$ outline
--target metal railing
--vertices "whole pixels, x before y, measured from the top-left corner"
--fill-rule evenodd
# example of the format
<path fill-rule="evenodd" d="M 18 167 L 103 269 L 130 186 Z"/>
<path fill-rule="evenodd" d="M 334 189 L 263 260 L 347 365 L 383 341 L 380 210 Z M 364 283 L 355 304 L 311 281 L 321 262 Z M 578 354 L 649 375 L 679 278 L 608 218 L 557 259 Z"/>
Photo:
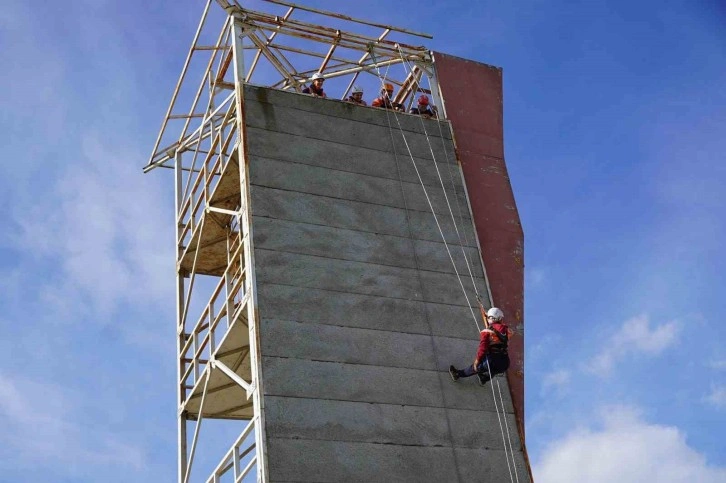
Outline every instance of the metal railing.
<path fill-rule="evenodd" d="M 223 457 L 218 465 L 207 480 L 207 483 L 218 483 L 222 477 L 228 474 L 231 469 L 234 483 L 240 483 L 245 476 L 249 475 L 254 470 L 257 463 L 257 455 L 253 452 L 257 449 L 254 441 L 250 443 L 248 438 L 257 424 L 257 418 L 252 418 L 235 442 Z"/>
<path fill-rule="evenodd" d="M 191 331 L 185 334 L 186 343 L 181 348 L 179 356 L 182 362 L 183 370 L 179 384 L 187 391 L 192 390 L 201 381 L 204 370 L 217 349 L 217 343 L 227 332 L 234 322 L 240 319 L 247 298 L 246 285 L 246 273 L 242 256 L 242 240 L 235 236 L 236 246 L 230 257 L 230 262 L 215 288 L 209 300 Z"/>

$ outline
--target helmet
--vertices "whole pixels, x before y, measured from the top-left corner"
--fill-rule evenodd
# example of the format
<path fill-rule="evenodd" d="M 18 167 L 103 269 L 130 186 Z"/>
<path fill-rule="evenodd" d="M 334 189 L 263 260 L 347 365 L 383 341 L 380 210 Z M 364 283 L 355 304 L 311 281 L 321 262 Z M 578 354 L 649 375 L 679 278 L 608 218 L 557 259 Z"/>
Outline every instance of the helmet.
<path fill-rule="evenodd" d="M 354 94 L 358 93 L 362 94 L 363 92 L 363 88 L 358 85 L 353 85 L 351 93 Z"/>
<path fill-rule="evenodd" d="M 487 317 L 493 317 L 495 321 L 499 321 L 504 318 L 504 314 L 502 310 L 498 308 L 494 307 L 491 307 L 487 312 Z"/>
<path fill-rule="evenodd" d="M 421 95 L 418 100 L 418 104 L 423 105 L 427 105 L 429 104 L 429 100 L 428 96 L 424 95 Z"/>
<path fill-rule="evenodd" d="M 393 91 L 394 89 L 393 84 L 389 83 L 385 83 L 384 85 L 384 89 L 388 91 Z"/>
<path fill-rule="evenodd" d="M 325 78 L 323 74 L 319 72 L 316 72 L 312 77 L 311 79 L 314 81 L 315 80 L 322 79 L 320 80 L 325 80 Z"/>

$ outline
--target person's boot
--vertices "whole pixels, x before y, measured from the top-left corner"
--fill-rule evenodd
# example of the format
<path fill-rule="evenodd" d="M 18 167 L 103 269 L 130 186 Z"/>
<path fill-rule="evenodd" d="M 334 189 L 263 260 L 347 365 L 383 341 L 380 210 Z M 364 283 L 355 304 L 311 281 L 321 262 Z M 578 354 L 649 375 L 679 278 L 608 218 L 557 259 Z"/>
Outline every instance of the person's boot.
<path fill-rule="evenodd" d="M 449 371 L 450 375 L 453 380 L 453 381 L 457 381 L 460 377 L 459 375 L 459 371 L 454 367 L 456 366 L 451 365 L 449 369 Z"/>
<path fill-rule="evenodd" d="M 489 374 L 481 372 L 477 373 L 477 374 L 480 386 L 485 386 L 486 383 L 491 379 L 489 375 Z"/>

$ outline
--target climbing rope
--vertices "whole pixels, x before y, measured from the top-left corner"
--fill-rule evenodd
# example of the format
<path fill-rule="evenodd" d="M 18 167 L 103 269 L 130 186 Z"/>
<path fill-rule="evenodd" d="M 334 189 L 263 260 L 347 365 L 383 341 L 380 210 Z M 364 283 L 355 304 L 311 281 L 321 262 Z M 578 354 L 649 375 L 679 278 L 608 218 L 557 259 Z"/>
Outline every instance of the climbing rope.
<path fill-rule="evenodd" d="M 423 284 L 419 270 L 420 266 L 412 231 L 411 224 L 403 179 L 401 172 L 401 163 L 399 163 L 399 158 L 395 148 L 395 140 L 390 120 L 390 115 L 386 111 L 386 116 L 393 153 L 403 204 L 404 211 L 406 219 L 407 234 L 411 244 L 419 287 L 423 290 Z M 448 413 L 446 416 L 449 438 L 453 440 L 453 434 Z M 439 360 L 436 345 L 432 337 L 431 346 L 435 360 Z M 456 452 L 453 452 L 454 459 L 458 477 L 458 481 L 462 479 L 459 469 Z M 428 325 L 430 334 L 433 334 L 433 329 L 428 315 L 424 310 L 424 316 Z M 387 67 L 383 77 L 387 78 L 388 71 L 390 67 L 390 63 Z M 439 378 L 439 388 L 443 392 L 443 383 Z"/>
<path fill-rule="evenodd" d="M 406 138 L 395 110 L 392 109 L 395 119 L 418 179 L 423 189 L 424 194 L 430 209 L 434 217 L 435 222 L 440 234 L 460 285 L 463 293 L 471 312 L 471 314 L 478 329 L 479 329 L 478 319 L 475 315 L 468 295 L 464 286 L 445 237 L 427 190 L 426 189 L 420 172 L 412 154 L 410 147 Z M 385 87 L 385 78 L 381 75 L 373 49 L 370 50 L 382 87 Z M 392 127 L 389 120 L 389 129 L 393 138 Z M 393 148 L 395 154 L 395 144 Z M 387 117 L 389 116 L 387 108 Z"/>
<path fill-rule="evenodd" d="M 504 403 L 501 390 L 501 386 L 496 378 L 491 376 L 491 383 L 492 396 L 500 427 L 500 430 L 502 434 L 503 446 L 510 476 L 512 480 L 512 466 L 514 469 L 514 473 L 517 483 L 519 482 L 509 428 L 504 407 Z M 488 324 L 481 299 L 476 286 L 472 272 L 469 260 L 463 247 L 460 233 L 457 227 L 456 221 L 447 196 L 446 191 L 430 141 L 423 117 L 420 117 L 421 123 L 434 164 L 444 194 L 454 227 L 469 273 L 476 296 L 477 301 L 480 307 L 485 326 L 488 328 Z M 398 47 L 399 54 L 407 74 L 410 72 L 415 88 L 411 91 L 415 92 L 419 91 L 420 83 L 414 74 L 410 63 L 406 60 L 399 45 Z M 455 196 L 456 192 L 445 142 L 443 136 L 443 132 L 441 126 L 441 122 L 437 122 L 439 129 L 439 133 L 450 177 Z M 496 384 L 499 395 L 499 400 L 503 417 L 500 416 L 499 408 L 494 390 L 494 384 Z M 463 216 L 458 197 L 457 198 L 457 208 L 463 229 Z M 486 359 L 487 366 L 490 376 L 492 373 L 488 358 Z M 506 427 L 507 441 L 503 438 Z M 507 455 L 507 443 L 509 447 L 509 455 Z M 431 91 L 430 78 L 429 80 L 429 91 Z M 504 428 L 502 426 L 502 419 L 504 419 Z M 422 181 L 422 188 L 426 191 Z M 432 215 L 436 216 L 432 208 Z M 477 329 L 479 329 L 478 323 L 476 323 Z M 405 137 L 401 129 L 401 134 Z M 510 465 L 510 456 L 511 458 L 511 468 Z M 468 238 L 466 242 L 468 247 Z M 491 300 L 491 292 L 489 296 Z M 444 238 L 442 232 L 442 239 Z M 444 243 L 446 244 L 445 238 Z"/>
<path fill-rule="evenodd" d="M 516 463 L 514 459 L 514 451 L 512 445 L 509 428 L 507 422 L 506 415 L 504 418 L 505 426 L 509 448 L 509 450 L 512 460 L 512 465 L 514 468 L 514 472 L 516 479 L 517 483 L 519 483 L 519 481 L 516 467 Z M 496 381 L 499 394 L 500 403 L 503 411 L 504 411 L 504 403 L 502 395 L 501 386 L 498 381 Z M 493 384 L 492 387 L 493 390 Z M 506 452 L 506 446 L 505 449 Z"/>
<path fill-rule="evenodd" d="M 498 379 L 491 375 L 491 387 L 493 400 L 497 414 L 503 441 L 503 445 L 510 475 L 510 480 L 512 477 L 512 466 L 514 469 L 514 476 L 517 482 L 519 482 L 509 428 L 500 385 Z M 430 141 L 423 118 L 421 117 L 421 123 L 436 169 L 449 210 L 459 242 L 476 295 L 486 327 L 488 325 L 482 302 L 475 283 L 471 269 L 470 262 L 463 247 L 460 233 L 456 225 L 456 220 L 448 200 L 442 177 L 441 176 Z M 439 133 L 452 185 L 452 189 L 456 192 L 447 151 L 440 122 L 437 122 L 439 129 Z M 418 92 L 420 83 L 414 74 L 410 63 L 404 58 L 402 50 L 398 47 L 400 57 L 404 65 L 404 70 L 408 66 L 407 73 L 410 71 L 415 87 L 412 92 Z M 463 229 L 463 217 L 458 196 L 457 198 L 457 208 Z M 497 405 L 496 395 L 494 392 L 494 384 L 496 384 L 499 395 L 499 401 L 500 405 Z M 486 360 L 490 376 L 492 373 L 488 358 Z M 504 434 L 506 428 L 507 441 L 504 440 Z M 429 90 L 431 91 L 431 82 L 429 78 Z M 509 447 L 509 455 L 507 455 L 507 442 Z M 504 419 L 504 424 L 505 428 L 502 428 L 502 419 Z M 500 416 L 499 407 L 503 416 Z M 491 293 L 488 289 L 490 298 L 491 300 Z M 468 239 L 465 241 L 468 247 Z M 510 456 L 511 458 L 511 468 L 510 465 Z M 476 328 L 479 329 L 478 323 Z"/>
<path fill-rule="evenodd" d="M 405 146 L 435 221 L 458 281 L 471 312 L 473 319 L 478 331 L 481 331 L 477 318 L 474 313 L 471 303 L 452 255 L 427 190 L 424 183 L 397 115 L 395 109 L 391 109 L 402 137 Z M 476 286 L 468 259 L 461 243 L 461 237 L 448 198 L 441 174 L 438 168 L 435 156 L 428 133 L 425 128 L 423 118 L 421 120 L 427 142 L 446 201 L 464 256 L 478 303 L 483 310 L 479 294 Z M 492 396 L 499 423 L 505 457 L 507 464 L 511 481 L 514 482 L 510 460 L 507 449 L 507 443 L 505 439 L 502 421 L 493 386 L 495 381 L 492 381 Z M 372 45 L 371 44 L 369 51 L 376 67 L 377 76 L 381 82 L 382 87 L 385 87 L 386 79 L 380 72 Z M 388 110 L 386 108 L 389 131 L 393 142 L 393 131 Z M 507 425 L 507 435 L 509 438 L 509 431 L 502 399 L 502 413 L 504 413 L 505 425 Z M 511 438 L 510 441 L 510 449 L 512 464 L 514 464 L 514 455 L 511 449 Z M 404 70 L 407 63 L 403 57 L 399 46 L 399 50 L 404 66 Z M 489 374 L 492 374 L 488 359 L 486 359 Z M 442 142 L 443 144 L 443 133 L 441 132 Z M 395 156 L 395 143 L 393 148 Z M 412 76 L 417 84 L 415 76 Z M 516 476 L 516 464 L 514 470 Z M 500 390 L 500 400 L 501 398 L 501 388 Z M 486 318 L 484 321 L 486 327 Z"/>
<path fill-rule="evenodd" d="M 460 232 L 455 219 L 438 165 L 423 118 L 424 117 L 420 117 L 421 125 L 426 137 L 428 147 L 432 157 L 437 174 L 454 227 L 455 232 L 462 252 L 477 300 L 481 299 L 473 275 L 470 262 L 463 245 Z M 463 228 L 463 216 L 461 213 L 460 203 L 456 193 L 456 189 L 451 171 L 450 162 L 440 122 L 437 122 L 439 129 L 440 138 L 442 142 L 442 146 L 446 160 L 446 163 L 452 183 L 452 190 L 456 199 L 456 203 L 460 218 Z M 399 55 L 404 65 L 404 69 L 411 72 L 411 76 L 416 87 L 412 90 L 415 92 L 419 90 L 420 83 L 414 74 L 410 63 L 406 60 L 400 47 L 398 45 Z M 468 238 L 466 242 L 468 247 Z"/>

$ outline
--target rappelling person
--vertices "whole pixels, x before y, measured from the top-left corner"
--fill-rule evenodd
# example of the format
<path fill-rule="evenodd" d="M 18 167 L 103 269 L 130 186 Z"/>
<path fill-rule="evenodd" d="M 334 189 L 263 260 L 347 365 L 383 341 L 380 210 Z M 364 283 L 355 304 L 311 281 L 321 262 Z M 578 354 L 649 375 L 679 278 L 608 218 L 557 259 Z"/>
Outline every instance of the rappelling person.
<path fill-rule="evenodd" d="M 351 91 L 351 95 L 345 101 L 348 102 L 359 105 L 363 106 L 367 106 L 367 103 L 362 99 L 364 90 L 358 85 L 354 85 Z"/>
<path fill-rule="evenodd" d="M 393 97 L 394 88 L 391 83 L 385 83 L 381 91 L 381 96 L 376 98 L 372 103 L 371 106 L 386 109 L 390 109 L 398 111 L 405 112 L 404 106 L 402 104 L 396 103 L 392 101 Z"/>
<path fill-rule="evenodd" d="M 508 341 L 511 331 L 503 322 L 504 314 L 500 308 L 492 307 L 485 313 L 483 307 L 480 302 L 480 310 L 485 321 L 485 328 L 480 333 L 480 342 L 476 357 L 472 365 L 462 370 L 458 370 L 452 364 L 449 369 L 451 377 L 455 381 L 462 377 L 468 377 L 477 374 L 480 385 L 484 386 L 494 375 L 505 372 L 509 368 L 510 362 L 507 350 Z"/>
<path fill-rule="evenodd" d="M 429 104 L 429 98 L 425 95 L 421 95 L 418 99 L 417 106 L 411 108 L 411 113 L 420 115 L 425 118 L 433 118 L 437 117 L 436 111 L 436 107 Z"/>
<path fill-rule="evenodd" d="M 315 97 L 321 97 L 325 99 L 326 95 L 323 89 L 323 85 L 325 78 L 323 74 L 318 72 L 313 75 L 311 79 L 312 81 L 310 85 L 305 87 L 302 91 L 303 93 L 312 95 Z"/>

